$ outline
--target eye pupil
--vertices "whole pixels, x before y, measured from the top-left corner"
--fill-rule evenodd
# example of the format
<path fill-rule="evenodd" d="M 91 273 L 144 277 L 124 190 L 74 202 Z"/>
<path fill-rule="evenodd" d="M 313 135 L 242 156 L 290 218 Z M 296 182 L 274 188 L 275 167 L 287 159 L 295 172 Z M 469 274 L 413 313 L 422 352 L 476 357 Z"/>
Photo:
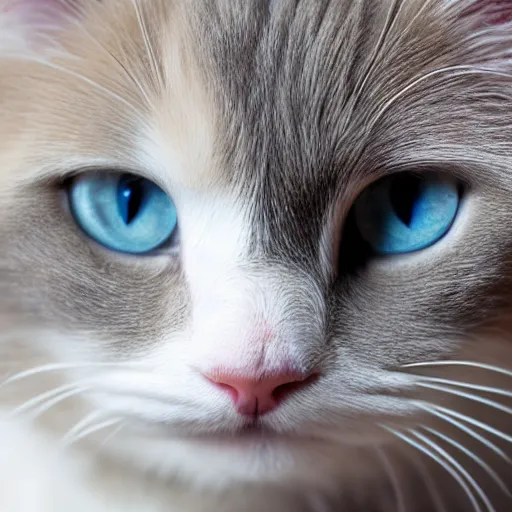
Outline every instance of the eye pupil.
<path fill-rule="evenodd" d="M 354 206 L 355 221 L 361 236 L 377 254 L 389 255 L 412 252 L 423 249 L 434 244 L 448 232 L 457 214 L 460 201 L 460 182 L 449 176 L 434 172 L 426 172 L 419 175 L 415 173 L 403 173 L 383 178 L 369 186 L 359 197 Z"/>
<path fill-rule="evenodd" d="M 418 176 L 410 175 L 403 175 L 392 180 L 389 193 L 391 204 L 397 216 L 406 226 L 410 227 L 414 213 L 414 207 L 420 193 L 420 180 Z"/>
<path fill-rule="evenodd" d="M 107 248 L 117 252 L 133 254 L 149 254 L 172 240 L 177 227 L 177 210 L 171 198 L 155 183 L 134 174 L 109 172 L 94 172 L 81 175 L 74 179 L 69 188 L 70 208 L 78 227 L 93 240 Z"/>
<path fill-rule="evenodd" d="M 129 176 L 123 176 L 119 181 L 119 207 L 121 216 L 126 225 L 130 225 L 140 212 L 144 196 L 143 184 L 142 179 Z"/>

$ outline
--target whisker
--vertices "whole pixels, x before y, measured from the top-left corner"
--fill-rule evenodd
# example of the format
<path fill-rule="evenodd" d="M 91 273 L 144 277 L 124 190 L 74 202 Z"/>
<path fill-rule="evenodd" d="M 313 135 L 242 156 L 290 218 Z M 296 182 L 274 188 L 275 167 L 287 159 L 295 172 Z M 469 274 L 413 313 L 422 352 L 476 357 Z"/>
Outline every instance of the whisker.
<path fill-rule="evenodd" d="M 399 479 L 389 459 L 383 449 L 377 448 L 376 452 L 382 463 L 386 472 L 389 477 L 391 483 L 394 490 L 397 508 L 396 512 L 406 512 L 405 501 Z"/>
<path fill-rule="evenodd" d="M 474 461 L 487 472 L 487 473 L 495 482 L 501 489 L 502 491 L 510 497 L 512 497 L 512 493 L 507 487 L 507 486 L 495 471 L 483 460 L 467 448 L 460 443 L 455 440 L 432 428 L 424 426 L 424 429 L 460 450 Z"/>
<path fill-rule="evenodd" d="M 470 424 L 488 432 L 512 444 L 512 437 L 508 435 L 503 432 L 492 427 L 469 416 L 460 413 L 444 407 L 432 404 L 432 407 L 441 411 L 448 415 L 455 417 Z"/>
<path fill-rule="evenodd" d="M 43 402 L 41 406 L 39 407 L 31 414 L 30 419 L 33 421 L 50 409 L 54 406 L 67 399 L 77 395 L 89 389 L 88 387 L 77 387 L 76 384 L 70 384 L 45 393 L 42 393 L 17 407 L 8 413 L 7 417 L 12 418 L 28 411 L 32 407 L 37 404 Z"/>
<path fill-rule="evenodd" d="M 454 389 L 451 389 L 445 386 L 442 386 L 435 384 L 424 383 L 418 382 L 416 386 L 439 391 L 461 397 L 493 408 L 499 410 L 508 414 L 512 414 L 512 408 L 507 407 L 500 404 L 492 400 L 487 399 L 474 394 Z"/>
<path fill-rule="evenodd" d="M 32 413 L 30 417 L 31 420 L 34 421 L 39 417 L 49 410 L 63 401 L 78 395 L 90 389 L 91 388 L 85 387 L 79 387 L 74 390 L 70 390 L 70 391 L 57 396 L 51 400 L 49 400 L 43 404 Z"/>
<path fill-rule="evenodd" d="M 464 432 L 478 441 L 498 455 L 503 459 L 510 464 L 512 464 L 512 460 L 507 456 L 503 450 L 490 441 L 462 423 L 445 414 L 425 405 L 418 404 L 418 406 L 422 408 L 426 411 L 435 416 L 449 423 Z"/>
<path fill-rule="evenodd" d="M 402 368 L 414 368 L 444 366 L 464 366 L 477 368 L 487 370 L 506 375 L 512 378 L 512 371 L 497 366 L 481 363 L 471 361 L 459 360 L 461 361 L 453 360 L 454 361 L 446 360 L 439 361 L 421 362 L 413 363 L 402 365 Z"/>
<path fill-rule="evenodd" d="M 0 385 L 1 388 L 7 385 L 21 380 L 30 377 L 38 375 L 42 373 L 62 371 L 78 369 L 99 368 L 124 368 L 131 369 L 141 367 L 136 363 L 73 363 L 69 364 L 65 363 L 56 363 L 54 364 L 48 364 L 22 371 L 5 379 Z"/>
<path fill-rule="evenodd" d="M 84 389 L 75 384 L 67 384 L 37 395 L 26 401 L 9 412 L 7 416 L 9 418 L 15 417 L 28 411 L 39 404 L 43 404 L 42 407 L 46 407 L 50 400 L 55 398 L 60 401 L 62 396 L 66 397 L 71 396 L 78 390 Z"/>
<path fill-rule="evenodd" d="M 485 386 L 469 383 L 448 379 L 439 378 L 422 376 L 423 375 L 417 375 L 418 378 L 420 378 L 420 382 L 423 381 L 435 383 L 443 384 L 475 390 L 503 396 L 510 398 L 512 398 L 512 392 L 508 390 L 504 389 Z"/>
<path fill-rule="evenodd" d="M 68 441 L 79 432 L 92 423 L 99 419 L 103 414 L 99 411 L 94 411 L 87 415 L 73 426 L 68 431 L 62 438 L 61 443 L 65 446 L 69 444 Z"/>
<path fill-rule="evenodd" d="M 405 442 L 414 448 L 420 451 L 436 462 L 452 476 L 459 484 L 469 499 L 475 511 L 482 512 L 482 511 L 473 493 L 464 480 L 446 461 L 436 455 L 423 445 L 412 439 L 404 434 L 382 424 L 381 427 Z"/>
<path fill-rule="evenodd" d="M 420 451 L 436 462 L 452 476 L 459 484 L 469 499 L 475 511 L 482 512 L 480 506 L 471 490 L 467 485 L 463 478 L 445 461 L 420 443 L 419 443 L 402 433 L 383 425 L 380 425 L 385 429 L 411 446 Z"/>
<path fill-rule="evenodd" d="M 445 450 L 436 443 L 426 436 L 412 429 L 410 432 L 429 446 L 442 456 L 458 470 L 461 476 L 465 477 L 469 483 L 481 498 L 489 511 L 496 512 L 490 500 L 476 481 L 462 465 L 458 462 Z"/>
<path fill-rule="evenodd" d="M 65 445 L 68 447 L 74 444 L 88 436 L 89 436 L 99 431 L 112 426 L 117 425 L 121 422 L 121 418 L 114 418 L 112 419 L 106 420 L 98 424 L 92 426 L 84 430 L 80 433 L 76 435 L 72 438 L 70 438 L 69 442 Z"/>

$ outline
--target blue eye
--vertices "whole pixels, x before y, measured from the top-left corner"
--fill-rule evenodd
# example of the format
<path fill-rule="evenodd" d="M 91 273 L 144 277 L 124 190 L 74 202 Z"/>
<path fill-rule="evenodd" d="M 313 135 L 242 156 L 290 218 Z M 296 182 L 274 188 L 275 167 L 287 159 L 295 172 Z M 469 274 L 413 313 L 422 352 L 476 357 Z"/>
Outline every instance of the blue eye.
<path fill-rule="evenodd" d="M 177 226 L 177 214 L 175 206 L 167 194 L 151 181 L 129 174 L 114 174 L 99 173 L 95 174 L 85 174 L 74 181 L 70 189 L 70 202 L 72 212 L 77 223 L 85 233 L 100 244 L 112 250 L 125 253 L 138 254 L 148 253 L 164 244 L 173 234 Z"/>
<path fill-rule="evenodd" d="M 360 234 L 376 253 L 386 255 L 412 252 L 423 249 L 439 241 L 449 230 L 456 216 L 460 201 L 458 181 L 436 174 L 426 174 L 422 176 L 403 173 L 393 177 L 385 178 L 373 184 L 365 190 L 356 202 L 354 211 L 356 223 Z"/>

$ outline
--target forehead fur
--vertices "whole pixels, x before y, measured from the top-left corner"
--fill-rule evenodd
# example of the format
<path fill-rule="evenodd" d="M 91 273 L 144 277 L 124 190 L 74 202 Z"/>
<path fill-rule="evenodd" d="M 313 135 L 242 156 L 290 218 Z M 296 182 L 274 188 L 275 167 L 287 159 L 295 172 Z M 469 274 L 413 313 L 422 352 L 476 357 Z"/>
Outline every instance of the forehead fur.
<path fill-rule="evenodd" d="M 181 188 L 208 194 L 225 194 L 241 208 L 250 233 L 253 258 L 319 275 L 320 239 L 333 239 L 355 197 L 366 184 L 391 171 L 431 168 L 456 172 L 485 190 L 504 191 L 495 206 L 482 200 L 482 217 L 504 214 L 510 182 L 512 125 L 503 107 L 511 98 L 508 26 L 494 25 L 482 32 L 480 18 L 464 10 L 471 2 L 385 0 L 380 2 L 282 0 L 136 1 L 109 0 L 101 3 L 89 2 L 69 13 L 55 26 L 37 29 L 47 44 L 3 52 L 0 79 L 0 153 L 2 160 L 0 179 L 8 189 L 20 180 L 32 181 L 100 167 L 128 170 L 149 176 L 168 189 L 178 202 Z M 457 254 L 466 269 L 481 257 L 471 243 Z M 494 230 L 484 218 L 471 235 L 487 245 Z M 53 225 L 61 226 L 60 206 L 54 198 L 39 219 L 52 215 Z M 454 286 L 461 273 L 445 261 L 437 270 Z M 411 291 L 415 304 L 431 302 L 431 297 Z M 10 26 L 10 35 L 20 34 L 19 22 Z M 94 275 L 96 262 L 87 260 L 85 267 Z M 495 272 L 488 258 L 481 271 Z M 428 282 L 426 290 L 448 294 Z M 109 283 L 121 277 L 110 268 Z M 79 245 L 69 246 L 70 261 Z M 327 257 L 334 271 L 336 263 L 330 253 Z M 95 295 L 96 281 L 86 288 Z M 381 293 L 392 294 L 383 283 Z M 6 200 L 0 208 L 11 209 Z M 67 240 L 59 240 L 61 251 Z"/>
<path fill-rule="evenodd" d="M 410 1 L 354 2 L 346 0 L 318 2 L 300 1 L 172 1 L 77 3 L 54 0 L 45 5 L 67 5 L 66 16 L 45 30 L 48 42 L 53 39 L 55 54 L 50 61 L 46 53 L 33 55 L 4 53 L 5 72 L 2 77 L 6 117 L 27 121 L 22 105 L 28 101 L 27 111 L 39 103 L 42 116 L 29 120 L 48 138 L 71 143 L 74 154 L 87 151 L 92 145 L 97 153 L 124 153 L 133 143 L 133 134 L 145 134 L 155 142 L 150 159 L 162 148 L 161 158 L 177 158 L 168 147 L 194 145 L 187 154 L 201 154 L 193 170 L 187 169 L 188 159 L 184 157 L 172 170 L 193 184 L 199 174 L 205 187 L 226 179 L 237 188 L 261 198 L 267 205 L 289 200 L 292 211 L 298 203 L 319 214 L 330 199 L 318 201 L 318 195 L 344 187 L 355 177 L 356 184 L 367 180 L 367 174 L 449 158 L 462 158 L 475 141 L 474 131 L 452 122 L 454 114 L 469 125 L 487 113 L 466 108 L 485 87 L 497 88 L 500 77 L 487 75 L 477 66 L 498 67 L 505 62 L 508 38 L 500 42 L 473 36 L 476 14 L 468 14 L 466 7 L 474 2 Z M 68 129 L 85 115 L 91 136 Z M 425 111 L 441 103 L 447 107 L 430 113 L 439 117 L 425 123 Z M 441 138 L 452 142 L 443 155 L 438 149 Z M 18 91 L 17 78 L 25 76 L 24 91 Z M 15 26 L 6 33 L 5 41 L 21 30 Z M 430 128 L 434 123 L 441 134 L 435 138 Z M 461 103 L 464 88 L 471 95 Z M 47 157 L 55 148 L 48 145 Z"/>
<path fill-rule="evenodd" d="M 1 123 L 6 129 L 0 147 L 4 156 L 11 154 L 21 168 L 19 177 L 30 180 L 53 176 L 87 168 L 123 168 L 147 174 L 157 182 L 165 181 L 166 165 L 170 165 L 176 180 L 180 169 L 191 178 L 207 167 L 203 159 L 200 165 L 192 166 L 194 157 L 199 160 L 209 153 L 213 121 L 201 82 L 194 69 L 194 56 L 189 50 L 178 11 L 173 2 L 128 2 L 121 10 L 117 1 L 97 3 L 71 4 L 58 0 L 46 4 L 54 8 L 42 11 L 36 24 L 22 12 L 2 12 L 0 18 L 10 25 L 0 38 L 10 44 L 0 55 L 2 66 L 0 81 L 2 112 Z M 47 18 L 63 3 L 68 9 L 50 24 L 38 23 Z M 180 147 L 185 155 L 178 163 L 174 161 L 177 157 L 176 147 Z M 141 144 L 141 140 L 150 141 L 152 146 Z M 199 152 L 194 149 L 199 146 L 204 150 Z M 34 30 L 29 38 L 25 34 Z"/>
<path fill-rule="evenodd" d="M 186 18 L 191 27 L 191 42 L 220 122 L 215 144 L 223 158 L 216 171 L 227 175 L 234 189 L 252 205 L 255 245 L 268 256 L 307 261 L 316 260 L 321 227 L 340 203 L 349 205 L 367 183 L 390 171 L 434 168 L 453 171 L 453 167 L 472 168 L 477 179 L 508 182 L 509 154 L 502 149 L 509 147 L 511 134 L 506 121 L 497 119 L 494 105 L 481 100 L 491 94 L 509 94 L 507 47 L 510 36 L 497 25 L 495 34 L 480 31 L 482 19 L 479 9 L 466 10 L 470 2 L 414 1 L 353 2 L 349 1 L 218 1 L 189 3 Z M 483 163 L 492 160 L 492 169 Z"/>

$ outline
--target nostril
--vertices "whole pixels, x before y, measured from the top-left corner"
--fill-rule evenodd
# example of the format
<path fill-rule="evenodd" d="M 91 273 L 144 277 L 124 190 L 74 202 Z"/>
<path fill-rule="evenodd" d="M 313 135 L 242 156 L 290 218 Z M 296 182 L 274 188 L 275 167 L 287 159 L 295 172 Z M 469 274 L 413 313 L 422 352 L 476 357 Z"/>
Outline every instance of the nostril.
<path fill-rule="evenodd" d="M 217 388 L 225 392 L 230 398 L 238 412 L 243 415 L 250 416 L 263 415 L 274 409 L 292 394 L 312 383 L 319 377 L 318 373 L 306 375 L 300 373 L 280 372 L 263 377 L 254 374 L 238 375 L 228 372 L 213 371 L 202 375 Z"/>
<path fill-rule="evenodd" d="M 287 398 L 296 391 L 303 388 L 308 385 L 311 384 L 318 379 L 319 375 L 317 372 L 303 379 L 290 382 L 282 384 L 276 387 L 272 392 L 272 397 L 276 403 L 280 403 Z"/>
<path fill-rule="evenodd" d="M 216 387 L 222 390 L 228 394 L 233 402 L 235 403 L 238 401 L 239 397 L 239 393 L 237 389 L 233 386 L 226 383 L 217 381 L 208 377 L 206 377 L 207 380 Z"/>

